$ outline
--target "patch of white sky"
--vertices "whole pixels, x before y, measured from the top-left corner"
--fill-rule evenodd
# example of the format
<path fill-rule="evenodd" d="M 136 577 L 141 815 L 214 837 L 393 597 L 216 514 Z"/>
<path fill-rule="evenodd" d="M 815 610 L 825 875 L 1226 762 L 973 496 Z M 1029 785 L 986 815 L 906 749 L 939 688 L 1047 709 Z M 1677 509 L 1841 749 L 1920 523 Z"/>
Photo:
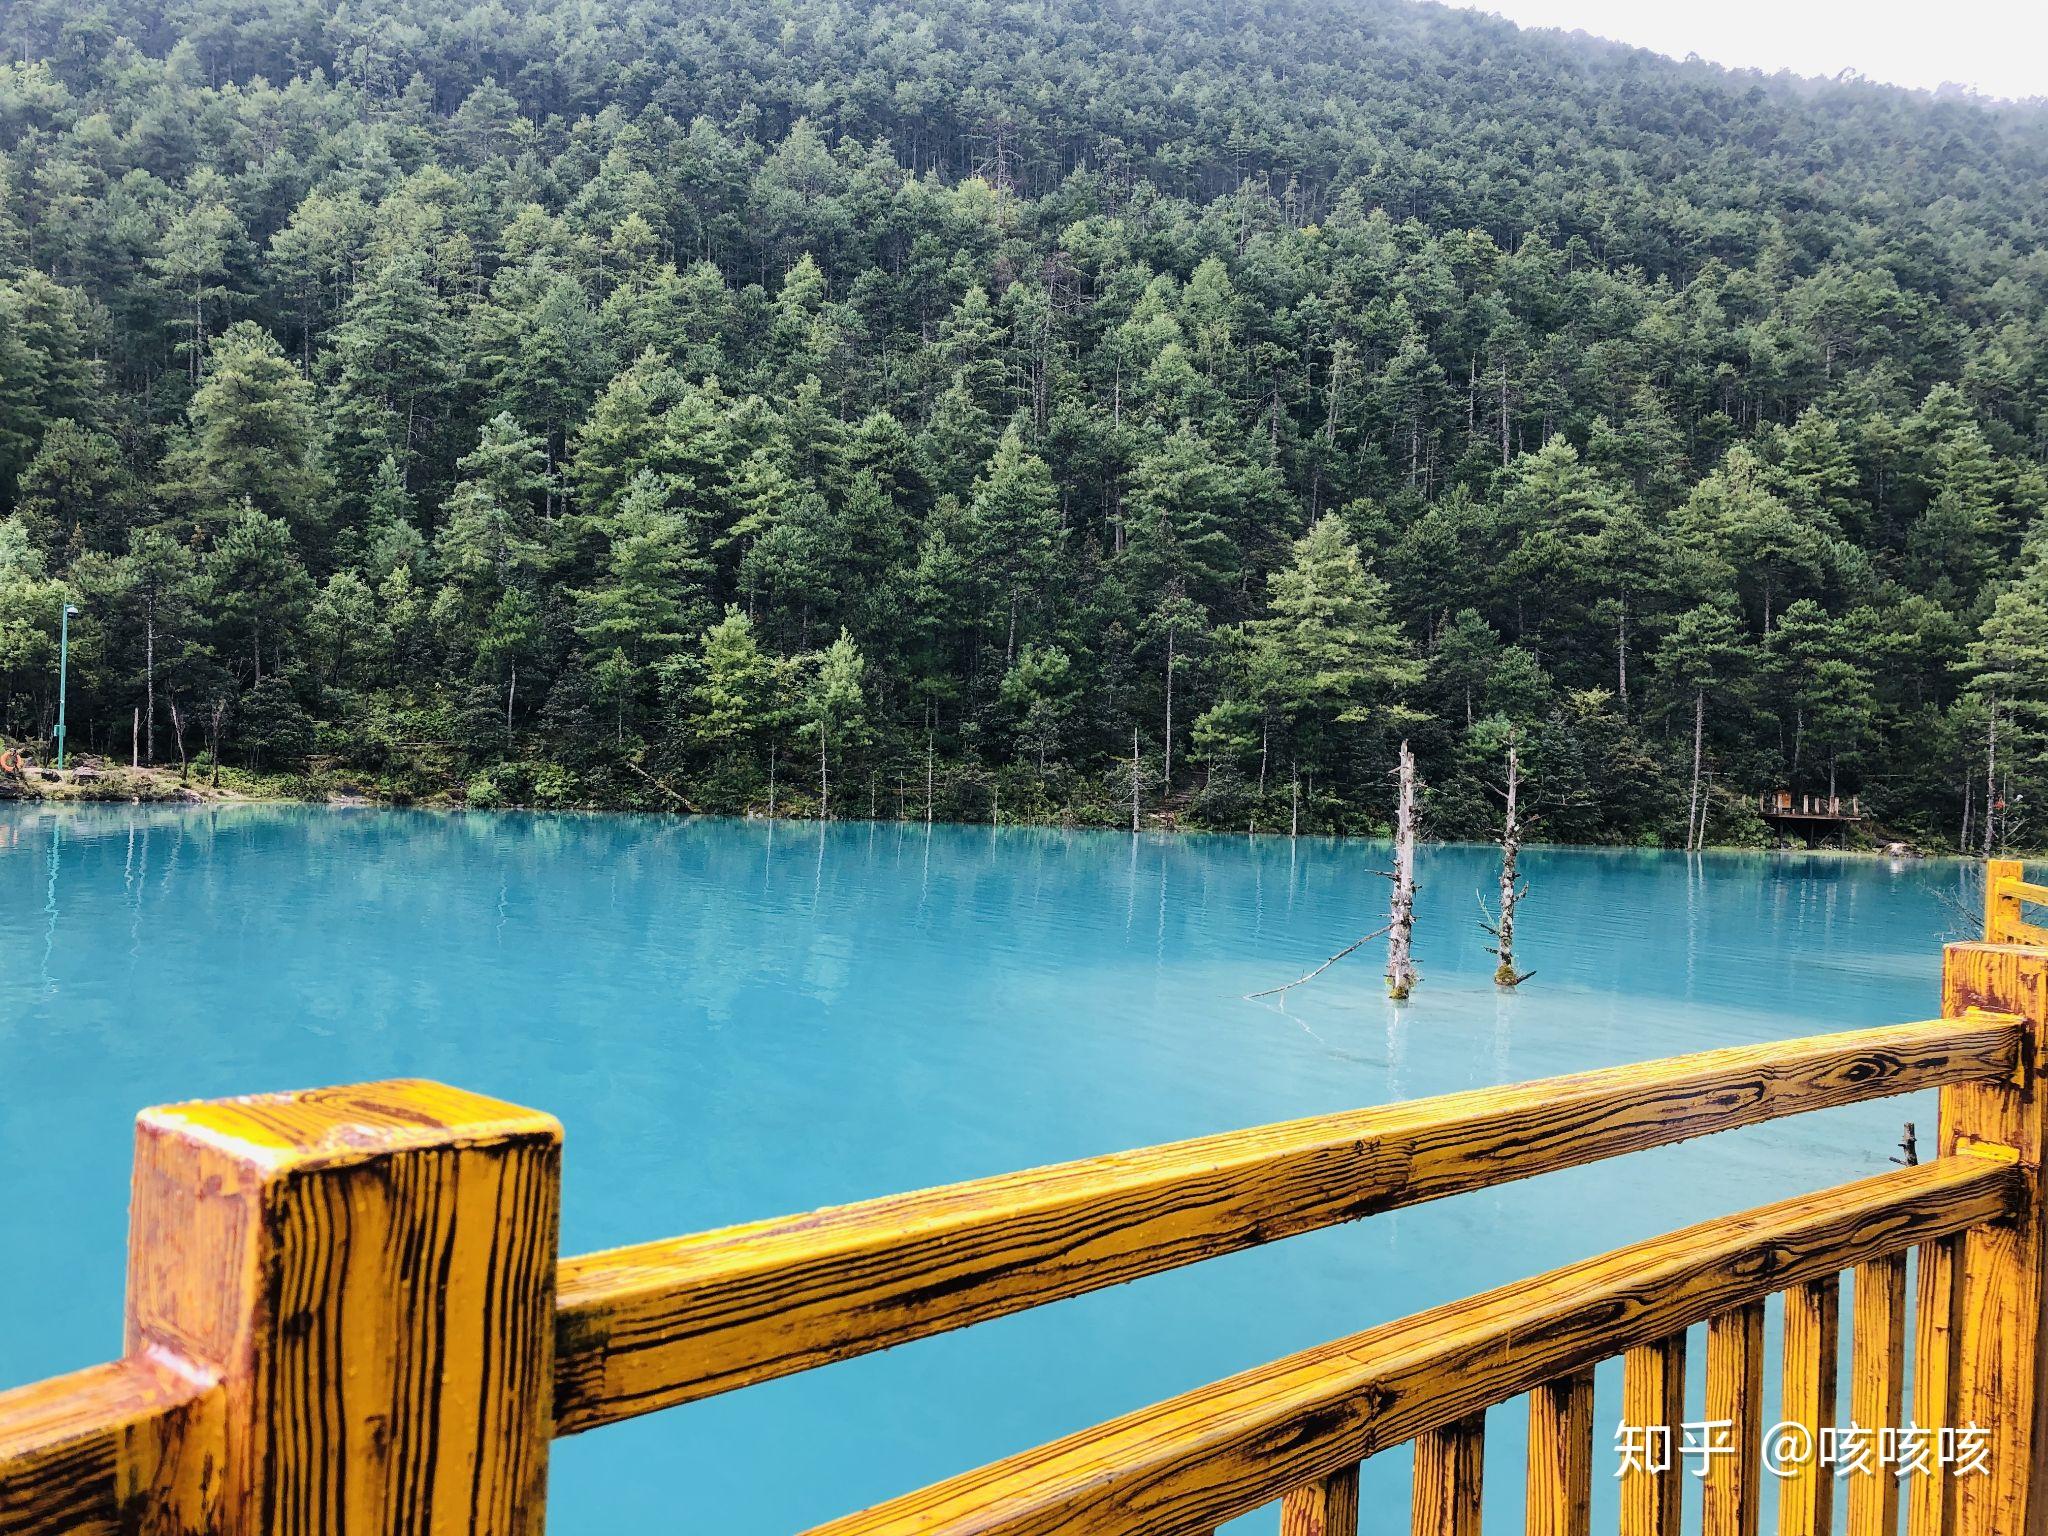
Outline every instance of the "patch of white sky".
<path fill-rule="evenodd" d="M 1581 31 L 1682 59 L 1692 54 L 1724 66 L 1829 78 L 1848 70 L 1870 79 L 1927 90 L 1954 85 L 2005 99 L 2048 98 L 2048 0 L 1935 0 L 1910 5 L 1893 0 L 1611 0 L 1470 0 L 1469 8 L 1498 14 L 1522 26 Z"/>

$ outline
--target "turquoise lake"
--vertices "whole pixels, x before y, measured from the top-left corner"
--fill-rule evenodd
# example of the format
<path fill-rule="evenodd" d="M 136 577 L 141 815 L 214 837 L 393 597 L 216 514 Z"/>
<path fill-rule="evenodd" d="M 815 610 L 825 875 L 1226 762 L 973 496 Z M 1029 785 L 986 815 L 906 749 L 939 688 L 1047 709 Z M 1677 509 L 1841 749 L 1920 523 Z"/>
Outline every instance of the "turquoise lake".
<path fill-rule="evenodd" d="M 131 1118 L 148 1103 L 400 1075 L 434 1076 L 556 1113 L 567 1127 L 564 1250 L 577 1252 L 1212 1131 L 1705 1048 L 1935 1015 L 1941 940 L 1966 936 L 1964 866 L 1815 856 L 1529 850 L 1519 959 L 1537 975 L 1514 995 L 1495 991 L 1475 895 L 1494 888 L 1496 849 L 1430 846 L 1420 853 L 1416 997 L 1403 1008 L 1384 1001 L 1375 943 L 1276 1005 L 1243 996 L 1297 975 L 1380 921 L 1387 850 L 1370 844 L 884 824 L 790 825 L 620 817 L 141 807 L 0 810 L 0 1161 L 9 1191 L 0 1213 L 0 1388 L 118 1354 Z M 1907 1117 L 1932 1141 L 1933 1105 L 1926 1097 L 1830 1112 L 1395 1213 L 557 1443 L 551 1530 L 785 1533 L 1287 1352 L 1672 1227 L 1885 1168 Z M 1520 1405 L 1497 1411 L 1489 1438 L 1488 1531 L 1521 1529 Z M 1408 1458 L 1401 1452 L 1367 1465 L 1366 1530 L 1406 1532 Z M 1595 1497 L 1612 1506 L 1617 1384 L 1602 1376 Z"/>

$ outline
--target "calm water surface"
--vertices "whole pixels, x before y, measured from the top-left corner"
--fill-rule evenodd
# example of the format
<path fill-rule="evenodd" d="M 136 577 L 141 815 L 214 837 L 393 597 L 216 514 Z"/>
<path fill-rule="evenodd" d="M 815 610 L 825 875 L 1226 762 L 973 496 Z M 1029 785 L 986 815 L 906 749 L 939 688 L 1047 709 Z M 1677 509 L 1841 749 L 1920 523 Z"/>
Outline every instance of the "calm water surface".
<path fill-rule="evenodd" d="M 1243 995 L 1294 976 L 1376 923 L 1386 851 L 1373 845 L 853 824 L 827 828 L 594 816 L 454 815 L 243 808 L 0 810 L 0 1255 L 0 1387 L 117 1354 L 131 1119 L 150 1102 L 408 1074 L 435 1076 L 557 1113 L 567 1126 L 564 1248 L 580 1251 L 1266 1121 L 1826 1028 L 1901 1021 L 1937 1012 L 1938 941 L 1956 929 L 1960 865 L 1816 858 L 1532 850 L 1521 958 L 1538 976 L 1512 996 L 1493 990 L 1474 894 L 1493 883 L 1493 849 L 1432 847 L 1421 854 L 1417 996 L 1402 1010 L 1380 996 L 1375 945 L 1274 1007 Z M 1370 1220 L 558 1443 L 550 1520 L 554 1531 L 787 1532 L 1294 1349 L 1687 1222 L 1884 1168 L 1906 1115 L 1931 1131 L 1932 1105 L 1915 1099 L 1814 1116 Z M 1489 1438 L 1488 1530 L 1520 1529 L 1520 1410 L 1499 1411 Z M 1368 1466 L 1367 1529 L 1406 1531 L 1406 1456 Z M 1617 1382 L 1602 1376 L 1599 1497 L 1609 1503 Z"/>

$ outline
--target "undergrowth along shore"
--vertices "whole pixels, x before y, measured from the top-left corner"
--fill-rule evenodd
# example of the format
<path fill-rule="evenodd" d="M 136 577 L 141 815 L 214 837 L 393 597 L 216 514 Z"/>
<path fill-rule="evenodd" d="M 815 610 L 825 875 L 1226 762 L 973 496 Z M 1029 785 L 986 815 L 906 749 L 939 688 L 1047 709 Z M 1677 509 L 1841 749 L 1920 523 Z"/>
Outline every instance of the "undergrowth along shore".
<path fill-rule="evenodd" d="M 19 776 L 0 775 L 0 800 L 70 803 L 328 803 L 442 810 L 518 810 L 712 815 L 764 820 L 772 814 L 765 796 L 740 797 L 731 802 L 692 798 L 643 775 L 587 777 L 548 763 L 504 763 L 468 778 L 429 779 L 415 771 L 390 775 L 329 763 L 294 772 L 257 772 L 222 764 L 217 774 L 202 755 L 182 772 L 175 766 L 132 767 L 85 753 L 63 773 L 32 761 Z M 1119 829 L 1132 825 L 1127 781 L 1121 802 L 1104 796 L 1055 798 L 1031 773 L 934 774 L 931 812 L 927 818 L 924 781 L 857 783 L 834 792 L 832 820 Z M 1288 836 L 1293 805 L 1285 793 L 1243 807 L 1230 823 L 1215 816 L 1200 788 L 1189 788 L 1164 801 L 1140 805 L 1143 830 Z M 1716 793 L 1708 848 L 1753 850 L 1803 846 L 1780 837 L 1759 818 L 1750 799 Z M 1298 827 L 1300 835 L 1377 838 L 1391 835 L 1387 824 L 1335 799 L 1303 799 Z M 1951 856 L 1956 848 L 1872 824 L 1822 845 L 1830 851 Z M 792 822 L 816 821 L 819 797 L 802 783 L 776 791 L 772 818 Z M 1665 837 L 1622 843 L 1544 837 L 1540 821 L 1528 841 L 1533 845 L 1662 848 L 1682 847 L 1682 826 L 1674 825 Z M 1424 822 L 1429 841 L 1488 841 L 1484 829 L 1433 827 Z"/>

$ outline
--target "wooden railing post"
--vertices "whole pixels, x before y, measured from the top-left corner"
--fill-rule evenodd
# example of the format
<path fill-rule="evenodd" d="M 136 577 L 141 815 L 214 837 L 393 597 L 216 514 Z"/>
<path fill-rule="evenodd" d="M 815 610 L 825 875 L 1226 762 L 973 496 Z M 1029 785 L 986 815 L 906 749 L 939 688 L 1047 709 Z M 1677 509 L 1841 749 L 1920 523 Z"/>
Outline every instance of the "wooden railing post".
<path fill-rule="evenodd" d="M 2023 920 L 2022 905 L 2018 895 L 2003 889 L 2004 882 L 2020 880 L 2024 874 L 2024 864 L 2018 860 L 1985 860 L 1985 939 L 1992 943 L 2007 942 Z"/>
<path fill-rule="evenodd" d="M 433 1083 L 409 1081 L 179 1105 L 144 1111 L 138 1122 L 130 1240 L 127 1352 L 221 1384 L 224 1450 L 211 1493 L 220 1536 L 322 1536 L 406 1532 L 426 1536 L 536 1536 L 542 1530 L 551 1406 L 561 1131 L 551 1117 Z"/>
<path fill-rule="evenodd" d="M 1944 999 L 1952 1016 L 1974 1009 L 2018 1016 L 2025 1030 L 2018 1069 L 2011 1079 L 1960 1084 L 1944 1089 L 1941 1102 L 1941 1144 L 1945 1154 L 1990 1158 L 2015 1164 L 2025 1177 L 2025 1197 L 2018 1217 L 1970 1229 L 1962 1238 L 1953 1404 L 1943 1427 L 1961 1429 L 1973 1424 L 1990 1437 L 1987 1470 L 1954 1477 L 1955 1536 L 2044 1536 L 2048 1529 L 2048 1327 L 2044 1327 L 2044 1265 L 2048 1265 L 2048 1228 L 2044 1228 L 2043 1156 L 2048 1122 L 2048 1094 L 2042 1091 L 2044 1029 L 2048 1029 L 2048 950 L 2007 944 L 1951 944 L 1945 952 Z M 1998 923 L 2000 864 L 1990 864 L 1987 922 Z"/>

